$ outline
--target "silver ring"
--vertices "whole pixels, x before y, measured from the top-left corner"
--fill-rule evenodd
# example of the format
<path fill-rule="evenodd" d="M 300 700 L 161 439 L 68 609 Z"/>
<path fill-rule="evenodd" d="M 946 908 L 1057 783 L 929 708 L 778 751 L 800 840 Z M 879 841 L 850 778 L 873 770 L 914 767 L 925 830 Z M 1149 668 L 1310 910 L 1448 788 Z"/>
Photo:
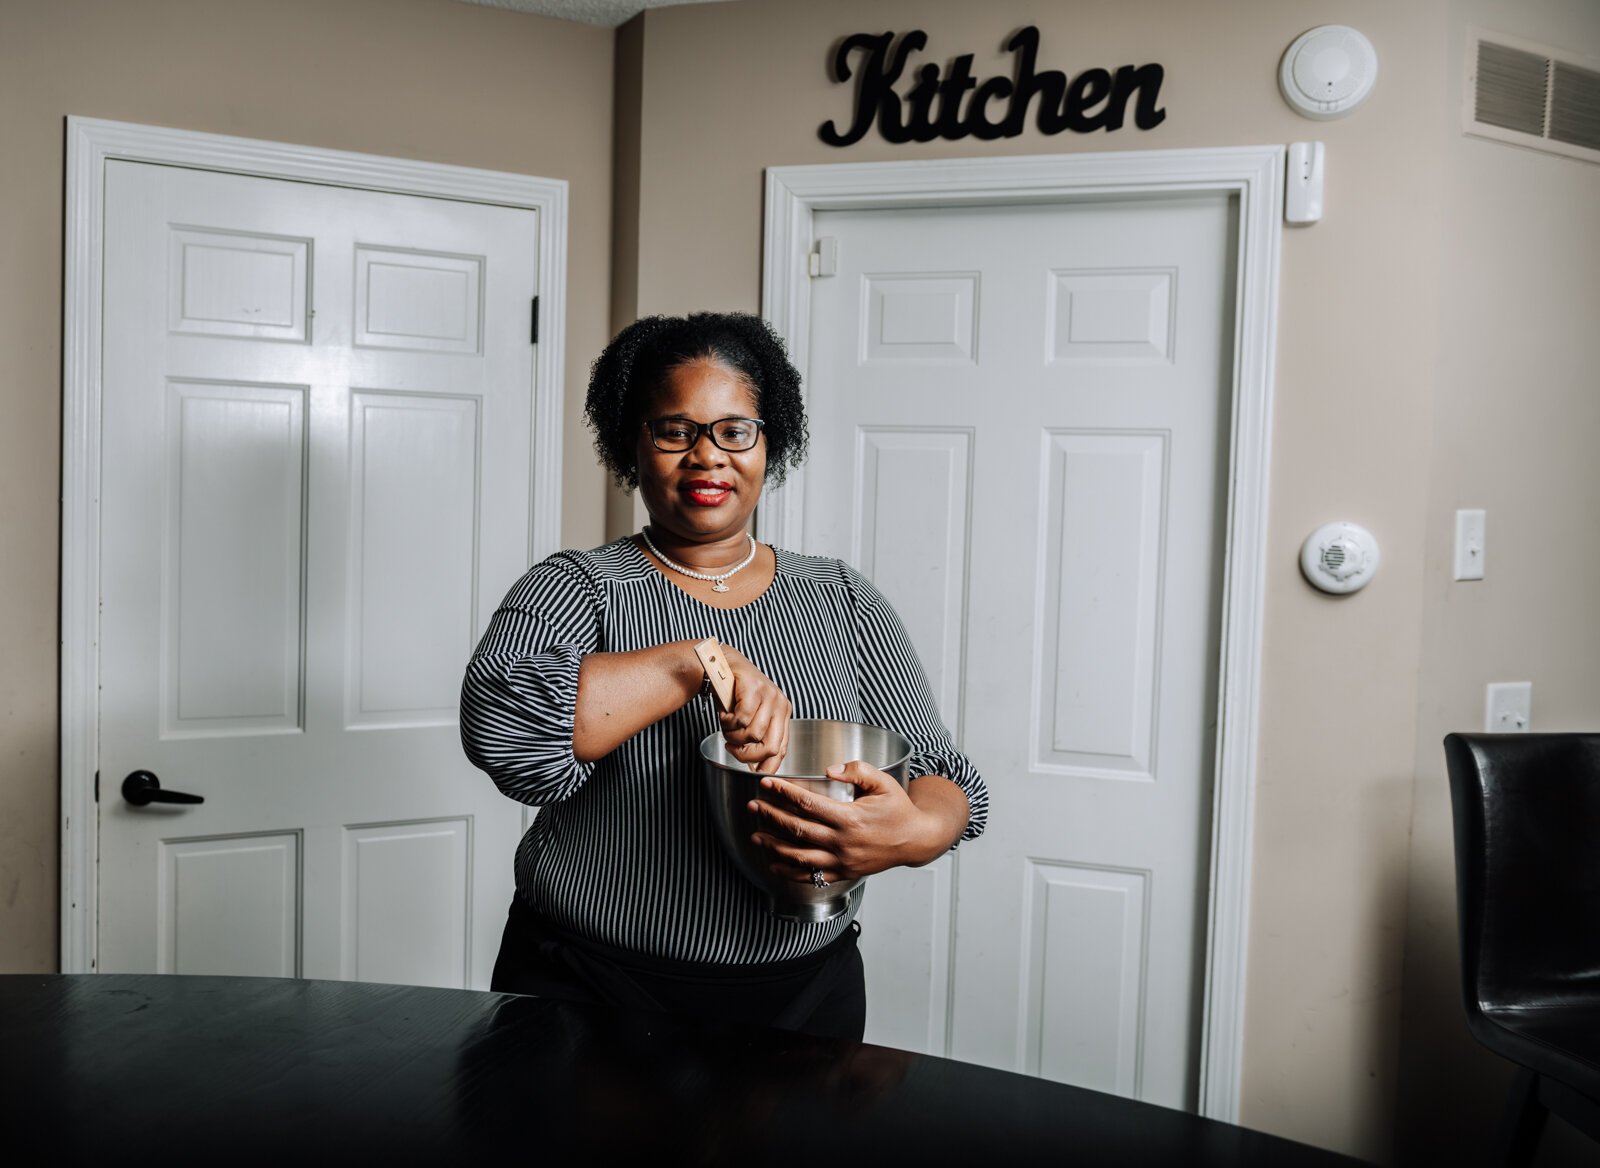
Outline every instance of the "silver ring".
<path fill-rule="evenodd" d="M 822 871 L 819 869 L 813 869 L 811 875 L 811 881 L 814 887 L 821 889 L 826 888 L 830 886 L 830 882 L 824 878 Z"/>

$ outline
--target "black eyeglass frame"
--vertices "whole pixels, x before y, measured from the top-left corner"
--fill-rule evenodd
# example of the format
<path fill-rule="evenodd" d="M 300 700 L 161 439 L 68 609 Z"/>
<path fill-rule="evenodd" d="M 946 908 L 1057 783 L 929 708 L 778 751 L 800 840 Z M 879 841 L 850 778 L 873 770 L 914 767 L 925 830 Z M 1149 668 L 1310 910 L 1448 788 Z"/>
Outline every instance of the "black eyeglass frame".
<path fill-rule="evenodd" d="M 682 417 L 670 416 L 645 420 L 642 425 L 649 431 L 653 446 L 658 450 L 668 453 L 684 453 L 696 448 L 702 436 L 709 436 L 714 444 L 720 449 L 730 453 L 741 453 L 753 449 L 759 441 L 765 424 L 762 419 L 734 416 L 720 418 L 708 423 L 701 423 Z M 753 425 L 754 435 L 748 445 L 741 447 L 730 447 L 719 440 L 715 428 L 727 422 L 738 422 Z M 657 424 L 669 422 L 676 423 L 686 428 L 695 427 L 695 434 L 682 446 L 664 446 L 656 431 Z"/>

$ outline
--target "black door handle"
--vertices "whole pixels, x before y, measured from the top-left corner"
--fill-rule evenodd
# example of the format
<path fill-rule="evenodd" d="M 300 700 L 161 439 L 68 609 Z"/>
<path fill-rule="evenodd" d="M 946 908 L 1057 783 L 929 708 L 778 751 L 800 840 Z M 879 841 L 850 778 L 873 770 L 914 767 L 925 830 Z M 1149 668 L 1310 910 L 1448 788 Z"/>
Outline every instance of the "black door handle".
<path fill-rule="evenodd" d="M 126 776 L 121 786 L 121 793 L 127 802 L 135 806 L 144 806 L 154 802 L 182 804 L 197 804 L 205 802 L 202 796 L 181 792 L 161 789 L 159 780 L 154 773 L 144 770 L 137 770 Z"/>

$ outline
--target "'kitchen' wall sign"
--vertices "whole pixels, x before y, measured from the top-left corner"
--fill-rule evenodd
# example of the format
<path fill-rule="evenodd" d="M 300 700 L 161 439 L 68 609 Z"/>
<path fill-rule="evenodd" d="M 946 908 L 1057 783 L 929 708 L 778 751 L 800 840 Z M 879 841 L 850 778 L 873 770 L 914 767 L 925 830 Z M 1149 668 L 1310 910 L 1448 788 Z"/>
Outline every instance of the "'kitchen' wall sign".
<path fill-rule="evenodd" d="M 979 83 L 971 74 L 973 53 L 955 57 L 946 76 L 936 62 L 917 69 L 914 83 L 904 97 L 896 90 L 911 52 L 925 48 L 928 39 L 922 30 L 908 31 L 891 51 L 894 33 L 855 34 L 843 40 L 834 59 L 834 73 L 840 83 L 852 77 L 851 55 L 863 54 L 852 125 L 842 134 L 831 120 L 819 127 L 819 137 L 828 145 L 845 147 L 863 139 L 875 120 L 884 139 L 892 143 L 1011 137 L 1022 134 L 1030 103 L 1038 99 L 1036 123 L 1041 133 L 1112 131 L 1123 127 L 1129 103 L 1134 102 L 1133 124 L 1143 131 L 1161 124 L 1167 113 L 1157 105 L 1164 72 L 1162 65 L 1120 66 L 1114 73 L 1102 68 L 1089 68 L 1070 79 L 1058 70 L 1035 71 L 1040 38 L 1036 25 L 1018 30 L 1005 47 L 1017 56 L 1016 77 L 995 76 Z"/>

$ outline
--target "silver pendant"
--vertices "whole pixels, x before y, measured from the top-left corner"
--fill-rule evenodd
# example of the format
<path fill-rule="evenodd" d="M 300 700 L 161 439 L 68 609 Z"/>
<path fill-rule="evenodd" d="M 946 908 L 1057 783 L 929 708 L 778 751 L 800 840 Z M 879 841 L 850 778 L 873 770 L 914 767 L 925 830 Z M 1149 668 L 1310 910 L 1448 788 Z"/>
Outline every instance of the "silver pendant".
<path fill-rule="evenodd" d="M 713 588 L 713 592 L 725 593 L 729 591 L 729 588 L 724 581 L 719 580 L 714 583 Z"/>

